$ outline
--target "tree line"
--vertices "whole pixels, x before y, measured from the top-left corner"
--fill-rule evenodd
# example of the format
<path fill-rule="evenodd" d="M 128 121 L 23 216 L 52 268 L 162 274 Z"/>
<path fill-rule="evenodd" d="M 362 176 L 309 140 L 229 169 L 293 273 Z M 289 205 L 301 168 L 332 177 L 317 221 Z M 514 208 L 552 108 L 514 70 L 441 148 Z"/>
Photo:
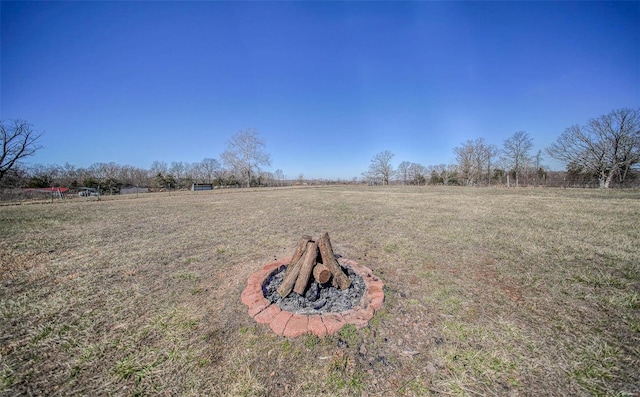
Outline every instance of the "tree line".
<path fill-rule="evenodd" d="M 76 166 L 68 162 L 63 165 L 22 164 L 18 161 L 38 150 L 37 140 L 42 134 L 35 134 L 28 123 L 17 120 L 9 128 L 2 124 L 2 132 L 7 131 L 6 137 L 11 137 L 13 144 L 20 140 L 19 146 L 31 147 L 31 152 L 13 150 L 6 153 L 5 158 L 12 157 L 12 163 L 1 168 L 0 186 L 5 188 L 18 187 L 36 188 L 65 187 L 73 189 L 94 188 L 112 194 L 119 192 L 120 188 L 126 186 L 141 186 L 154 188 L 160 190 L 189 188 L 194 183 L 204 183 L 222 187 L 277 186 L 285 183 L 285 174 L 279 169 L 272 173 L 264 171 L 260 167 L 270 164 L 270 156 L 265 150 L 265 144 L 255 129 L 249 129 L 240 131 L 233 135 L 220 159 L 208 158 L 192 163 L 180 161 L 167 162 L 159 160 L 154 161 L 148 169 L 111 162 L 97 162 L 85 168 Z"/>
<path fill-rule="evenodd" d="M 504 141 L 502 147 L 486 143 L 483 138 L 468 140 L 453 149 L 456 159 L 456 164 L 444 164 L 425 167 L 420 164 L 402 161 L 395 169 L 392 164 L 393 153 L 387 150 L 374 155 L 367 171 L 362 174 L 364 180 L 371 184 L 434 184 L 475 186 L 497 184 L 517 187 L 523 183 L 527 185 L 584 186 L 596 185 L 601 188 L 608 188 L 612 186 L 631 186 L 639 182 L 638 167 L 640 163 L 640 110 L 620 109 L 590 120 L 584 125 L 575 125 L 566 129 L 554 143 L 543 151 L 532 153 L 533 139 L 526 131 L 518 131 Z M 566 172 L 553 172 L 543 165 L 544 154 L 565 164 Z"/>
<path fill-rule="evenodd" d="M 518 131 L 504 141 L 501 147 L 488 143 L 482 138 L 467 141 L 454 148 L 457 163 L 426 166 L 404 160 L 394 167 L 392 161 L 394 154 L 387 150 L 374 155 L 366 172 L 348 182 L 387 185 L 392 183 L 420 185 L 431 184 L 477 186 L 497 184 L 509 186 L 531 185 L 594 186 L 605 188 L 638 184 L 640 157 L 640 110 L 620 109 L 590 120 L 584 125 L 575 125 L 567 128 L 549 148 L 532 153 L 533 139 L 526 131 Z M 8 123 L 0 122 L 0 136 L 2 147 L 0 158 L 0 187 L 41 187 L 99 188 L 106 192 L 117 193 L 122 186 L 142 186 L 160 189 L 180 189 L 190 187 L 192 183 L 207 183 L 216 186 L 280 186 L 286 183 L 283 171 L 267 172 L 261 168 L 272 164 L 264 142 L 255 129 L 241 130 L 232 136 L 219 159 L 207 158 L 195 163 L 154 161 L 149 169 L 113 163 L 95 163 L 86 168 L 77 167 L 69 163 L 62 165 L 25 165 L 20 162 L 41 149 L 39 142 L 42 133 L 37 132 L 25 121 L 15 120 Z M 551 171 L 543 165 L 544 154 L 565 164 L 565 172 Z M 296 183 L 304 183 L 304 175 L 300 174 Z"/>

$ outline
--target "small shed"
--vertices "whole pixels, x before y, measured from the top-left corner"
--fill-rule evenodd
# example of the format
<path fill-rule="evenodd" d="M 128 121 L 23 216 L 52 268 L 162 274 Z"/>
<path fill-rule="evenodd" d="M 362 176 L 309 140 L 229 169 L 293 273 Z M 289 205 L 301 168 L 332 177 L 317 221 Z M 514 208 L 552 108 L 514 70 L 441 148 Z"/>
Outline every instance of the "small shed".
<path fill-rule="evenodd" d="M 193 191 L 213 190 L 213 184 L 195 183 L 193 183 L 191 189 Z"/>
<path fill-rule="evenodd" d="M 149 193 L 149 188 L 145 187 L 141 187 L 134 186 L 130 187 L 124 187 L 120 189 L 120 194 L 130 194 L 145 193 Z"/>

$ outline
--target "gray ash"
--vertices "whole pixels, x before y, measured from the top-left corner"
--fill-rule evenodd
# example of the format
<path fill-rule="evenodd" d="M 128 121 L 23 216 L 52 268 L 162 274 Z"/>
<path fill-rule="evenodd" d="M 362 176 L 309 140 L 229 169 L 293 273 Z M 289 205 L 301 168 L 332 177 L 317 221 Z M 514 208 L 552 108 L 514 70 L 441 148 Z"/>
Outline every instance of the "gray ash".
<path fill-rule="evenodd" d="M 341 267 L 345 272 L 351 281 L 350 287 L 343 291 L 338 288 L 331 286 L 331 281 L 321 285 L 312 278 L 304 295 L 300 295 L 292 291 L 287 297 L 283 298 L 278 294 L 277 289 L 282 283 L 285 271 L 285 267 L 283 266 L 270 275 L 265 281 L 262 287 L 263 294 L 265 298 L 285 311 L 303 314 L 314 314 L 337 312 L 343 312 L 359 305 L 365 289 L 365 285 L 361 276 L 357 274 L 349 267 Z"/>

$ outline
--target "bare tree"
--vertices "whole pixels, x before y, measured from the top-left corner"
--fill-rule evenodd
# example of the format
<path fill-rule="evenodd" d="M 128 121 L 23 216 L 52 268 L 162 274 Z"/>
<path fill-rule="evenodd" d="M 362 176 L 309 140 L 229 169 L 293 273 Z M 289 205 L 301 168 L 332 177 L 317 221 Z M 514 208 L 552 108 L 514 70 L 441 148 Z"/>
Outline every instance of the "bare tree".
<path fill-rule="evenodd" d="M 177 185 L 176 188 L 180 189 L 180 186 L 181 182 L 185 175 L 186 167 L 184 162 L 180 161 L 179 162 L 173 161 L 175 162 L 172 162 L 169 170 L 174 177 Z"/>
<path fill-rule="evenodd" d="M 398 180 L 402 182 L 403 185 L 407 184 L 410 180 L 409 175 L 410 177 L 410 173 L 409 171 L 412 163 L 408 161 L 402 161 L 398 166 L 396 173 L 396 176 Z"/>
<path fill-rule="evenodd" d="M 619 182 L 623 182 L 629 171 L 640 162 L 640 110 L 620 109 L 589 121 L 586 126 L 575 125 L 566 129 L 562 135 L 546 151 L 552 157 L 565 163 L 567 168 L 578 169 L 586 173 L 591 173 L 597 176 L 600 188 L 609 188 L 612 181 L 617 175 Z"/>
<path fill-rule="evenodd" d="M 215 176 L 216 172 L 221 169 L 221 165 L 219 161 L 213 158 L 204 158 L 199 164 L 200 171 L 206 183 L 211 183 Z"/>
<path fill-rule="evenodd" d="M 260 171 L 259 174 L 258 181 L 259 179 L 259 185 L 264 186 L 276 186 L 276 179 L 273 173 L 265 171 Z"/>
<path fill-rule="evenodd" d="M 200 162 L 197 162 L 189 164 L 188 168 L 187 173 L 191 178 L 194 182 L 199 183 L 206 183 L 206 182 L 202 168 L 202 163 Z"/>
<path fill-rule="evenodd" d="M 410 183 L 414 185 L 425 185 L 427 181 L 428 171 L 426 167 L 418 163 L 411 163 L 410 168 L 409 166 Z"/>
<path fill-rule="evenodd" d="M 483 159 L 485 163 L 486 168 L 487 184 L 491 185 L 492 174 L 495 166 L 496 160 L 494 160 L 499 154 L 498 148 L 494 145 L 489 144 L 483 146 Z"/>
<path fill-rule="evenodd" d="M 131 171 L 130 177 L 131 179 L 131 184 L 138 186 L 149 186 L 150 182 L 148 177 L 148 173 L 145 169 L 137 167 L 133 167 Z"/>
<path fill-rule="evenodd" d="M 491 171 L 493 159 L 498 153 L 498 149 L 493 145 L 485 143 L 483 138 L 478 138 L 473 143 L 473 155 L 475 162 L 476 177 L 475 178 L 477 183 L 480 184 L 486 175 L 486 181 L 488 185 L 490 185 L 491 177 Z"/>
<path fill-rule="evenodd" d="M 29 176 L 28 186 L 35 188 L 59 186 L 60 167 L 57 165 L 32 164 L 27 167 Z"/>
<path fill-rule="evenodd" d="M 119 178 L 121 175 L 121 169 L 122 167 L 114 162 L 107 163 L 95 163 L 90 166 L 89 170 L 93 178 L 99 183 L 101 187 L 108 189 L 110 194 L 117 192 L 122 184 Z"/>
<path fill-rule="evenodd" d="M 59 171 L 60 175 L 59 176 L 60 184 L 66 187 L 70 187 L 77 184 L 78 175 L 78 171 L 75 165 L 73 165 L 67 162 L 62 166 L 60 167 Z"/>
<path fill-rule="evenodd" d="M 43 133 L 34 131 L 29 123 L 23 120 L 14 120 L 9 122 L 0 121 L 0 137 L 2 145 L 2 151 L 0 154 L 0 182 L 5 175 L 9 171 L 15 166 L 18 161 L 27 157 L 31 156 L 37 152 L 41 147 L 38 142 Z"/>
<path fill-rule="evenodd" d="M 371 177 L 375 179 L 379 179 L 383 185 L 388 185 L 393 175 L 393 168 L 391 164 L 391 159 L 395 156 L 390 150 L 386 150 L 377 154 L 372 158 L 370 166 L 367 174 Z"/>
<path fill-rule="evenodd" d="M 227 149 L 222 153 L 221 157 L 225 165 L 233 169 L 240 180 L 246 182 L 247 187 L 250 187 L 252 177 L 261 170 L 259 167 L 263 165 L 267 166 L 271 164 L 270 156 L 265 150 L 265 143 L 259 136 L 258 130 L 253 129 L 247 129 L 247 130 L 236 132 L 228 143 Z"/>
<path fill-rule="evenodd" d="M 105 163 L 94 163 L 89 166 L 87 170 L 90 177 L 94 179 L 100 183 L 103 183 L 106 179 L 107 177 Z"/>
<path fill-rule="evenodd" d="M 454 152 L 456 156 L 456 160 L 458 165 L 458 169 L 461 177 L 464 181 L 464 185 L 470 186 L 477 182 L 481 170 L 478 166 L 476 151 L 476 142 L 468 140 L 459 146 L 454 148 Z"/>
<path fill-rule="evenodd" d="M 544 179 L 546 173 L 543 167 L 542 162 L 542 151 L 540 150 L 539 149 L 534 157 L 535 167 L 535 186 L 537 186 L 540 180 L 540 179 Z"/>
<path fill-rule="evenodd" d="M 457 166 L 454 164 L 445 165 L 447 164 L 440 164 L 430 167 L 431 179 L 430 183 L 435 184 L 441 184 L 448 185 L 453 183 L 455 176 Z"/>
<path fill-rule="evenodd" d="M 503 159 L 508 168 L 514 173 L 515 179 L 515 187 L 519 186 L 519 177 L 530 162 L 529 152 L 533 146 L 533 141 L 525 131 L 518 131 L 504 142 L 502 154 L 503 155 Z"/>
<path fill-rule="evenodd" d="M 25 164 L 18 162 L 8 171 L 7 171 L 3 178 L 0 182 L 0 188 L 14 188 L 23 187 L 28 184 L 29 172 Z"/>
<path fill-rule="evenodd" d="M 284 173 L 282 169 L 277 169 L 274 174 L 279 186 L 283 186 L 285 177 Z"/>
<path fill-rule="evenodd" d="M 156 160 L 151 164 L 150 171 L 152 177 L 156 177 L 159 174 L 164 177 L 168 172 L 168 166 L 166 162 Z"/>
<path fill-rule="evenodd" d="M 470 186 L 480 184 L 486 175 L 487 183 L 490 183 L 492 166 L 494 157 L 497 155 L 498 151 L 494 145 L 486 144 L 483 138 L 479 138 L 474 140 L 468 140 L 458 147 L 454 148 L 454 152 L 458 163 L 458 168 L 465 184 Z"/>

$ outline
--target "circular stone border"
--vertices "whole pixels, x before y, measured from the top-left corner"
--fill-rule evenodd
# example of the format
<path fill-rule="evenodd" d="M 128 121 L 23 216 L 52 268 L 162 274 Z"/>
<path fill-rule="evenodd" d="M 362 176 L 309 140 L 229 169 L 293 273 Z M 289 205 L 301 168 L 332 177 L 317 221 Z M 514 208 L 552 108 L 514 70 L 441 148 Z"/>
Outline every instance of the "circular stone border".
<path fill-rule="evenodd" d="M 382 307 L 384 301 L 383 282 L 367 267 L 359 264 L 352 260 L 341 258 L 337 261 L 343 266 L 347 266 L 363 278 L 365 285 L 365 291 L 358 306 L 346 311 L 339 312 L 312 314 L 300 314 L 282 310 L 265 298 L 262 289 L 269 276 L 289 264 L 291 257 L 285 257 L 263 266 L 261 270 L 254 273 L 248 278 L 247 285 L 241 295 L 241 301 L 248 306 L 248 313 L 258 323 L 267 324 L 275 334 L 287 337 L 296 337 L 308 334 L 313 334 L 320 337 L 336 333 L 346 324 L 352 324 L 358 328 L 366 326 L 376 311 Z"/>

